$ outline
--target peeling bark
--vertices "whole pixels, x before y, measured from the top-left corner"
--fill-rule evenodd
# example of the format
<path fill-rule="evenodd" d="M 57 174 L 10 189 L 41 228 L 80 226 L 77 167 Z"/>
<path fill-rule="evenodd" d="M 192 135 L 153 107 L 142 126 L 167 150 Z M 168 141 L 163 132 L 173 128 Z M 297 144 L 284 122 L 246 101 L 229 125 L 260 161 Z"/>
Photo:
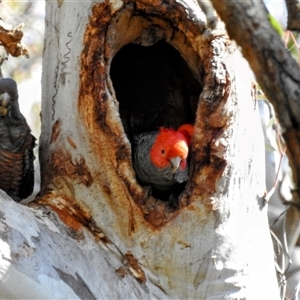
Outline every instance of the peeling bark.
<path fill-rule="evenodd" d="M 27 216 L 16 220 L 25 226 L 17 227 L 17 239 L 7 240 L 15 233 L 12 220 L 9 226 L 0 232 L 6 244 L 19 246 L 8 254 L 17 258 L 9 263 L 12 269 L 2 271 L 34 288 L 26 291 L 31 298 L 33 289 L 40 298 L 157 299 L 225 299 L 249 298 L 278 299 L 276 280 L 266 213 L 261 197 L 264 191 L 263 139 L 253 92 L 252 78 L 245 62 L 227 36 L 221 23 L 212 31 L 205 26 L 205 16 L 196 3 L 181 1 L 148 1 L 100 2 L 94 1 L 46 3 L 46 35 L 43 68 L 42 134 L 40 140 L 40 155 L 42 179 L 42 190 L 28 209 L 3 199 L 1 220 L 4 224 L 10 216 L 8 212 L 23 213 Z M 177 122 L 194 121 L 196 131 L 193 138 L 190 179 L 181 195 L 179 209 L 171 208 L 167 203 L 151 196 L 137 182 L 132 168 L 130 139 L 133 133 L 166 124 L 176 127 Z M 131 43 L 149 49 L 149 55 L 162 55 L 163 50 L 180 66 L 185 76 L 176 71 L 167 73 L 169 80 L 163 79 L 169 90 L 159 99 L 151 98 L 157 115 L 144 114 L 142 118 L 135 117 L 142 111 L 138 105 L 140 97 L 136 96 L 128 101 L 121 97 L 112 70 L 113 61 L 126 45 Z M 170 108 L 160 111 L 164 105 L 171 107 L 171 97 L 177 112 L 191 106 L 191 112 L 176 117 Z M 24 238 L 30 246 L 23 256 L 16 255 L 24 243 Z M 50 294 L 48 287 L 56 282 L 57 289 Z M 28 233 L 22 238 L 27 220 Z M 172 84 L 173 80 L 179 83 L 180 89 Z M 7 294 L 14 298 L 12 288 Z M 160 83 L 154 80 L 153 89 Z M 161 57 L 152 64 L 160 64 Z M 15 287 L 14 281 L 6 286 Z M 130 111 L 124 103 L 132 105 Z M 40 264 L 37 269 L 29 267 Z M 12 213 L 11 220 L 17 218 Z M 46 284 L 45 293 L 41 290 Z"/>
<path fill-rule="evenodd" d="M 1 298 L 10 299 L 59 299 L 63 298 L 68 299 L 150 299 L 147 289 L 139 284 L 134 288 L 136 280 L 132 274 L 139 271 L 138 267 L 134 263 L 134 256 L 130 256 L 128 260 L 111 241 L 105 238 L 105 234 L 98 232 L 92 239 L 88 227 L 73 228 L 63 223 L 55 213 L 47 208 L 31 205 L 32 209 L 21 205 L 17 205 L 0 190 L 1 215 L 0 219 L 1 237 L 1 243 L 0 252 L 2 257 L 1 262 L 0 282 Z M 163 298 L 162 292 L 146 283 L 148 287 L 154 291 L 155 298 Z M 127 274 L 121 280 L 117 272 L 121 265 Z M 103 279 L 98 275 L 103 274 Z"/>
<path fill-rule="evenodd" d="M 1 45 L 5 48 L 8 53 L 15 57 L 22 55 L 26 56 L 28 59 L 29 55 L 25 45 L 21 42 L 23 35 L 22 29 L 24 25 L 25 24 L 21 24 L 15 27 L 12 26 L 5 23 L 1 20 L 0 21 L 0 39 Z"/>

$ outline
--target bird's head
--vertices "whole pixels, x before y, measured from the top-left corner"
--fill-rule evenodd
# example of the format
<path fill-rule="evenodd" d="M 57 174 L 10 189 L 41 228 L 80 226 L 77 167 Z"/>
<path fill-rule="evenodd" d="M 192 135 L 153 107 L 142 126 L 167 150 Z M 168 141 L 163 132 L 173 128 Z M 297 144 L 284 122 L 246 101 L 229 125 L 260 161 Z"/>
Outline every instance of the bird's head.
<path fill-rule="evenodd" d="M 176 131 L 172 129 L 160 128 L 159 132 L 156 138 L 150 151 L 150 157 L 151 161 L 156 167 L 161 168 L 172 167 L 173 172 L 175 172 L 179 169 L 180 170 L 185 170 L 187 163 L 187 158 L 189 149 L 188 147 L 190 140 L 183 132 Z"/>
<path fill-rule="evenodd" d="M 0 117 L 4 117 L 8 116 L 13 118 L 16 119 L 20 118 L 20 114 L 18 102 L 18 97 L 17 86 L 15 81 L 9 78 L 3 78 L 5 79 L 0 79 Z"/>

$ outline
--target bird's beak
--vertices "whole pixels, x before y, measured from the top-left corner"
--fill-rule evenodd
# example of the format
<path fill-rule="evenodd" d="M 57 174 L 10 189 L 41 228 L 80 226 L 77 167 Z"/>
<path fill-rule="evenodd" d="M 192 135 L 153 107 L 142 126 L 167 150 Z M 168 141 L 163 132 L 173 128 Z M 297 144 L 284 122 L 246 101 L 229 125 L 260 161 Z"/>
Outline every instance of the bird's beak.
<path fill-rule="evenodd" d="M 175 157 L 171 159 L 170 159 L 172 166 L 173 171 L 179 170 L 178 169 L 179 167 L 181 162 L 181 158 L 177 156 L 178 157 Z"/>
<path fill-rule="evenodd" d="M 10 95 L 8 93 L 4 93 L 0 95 L 0 116 L 6 116 L 8 112 L 8 105 L 10 101 Z"/>

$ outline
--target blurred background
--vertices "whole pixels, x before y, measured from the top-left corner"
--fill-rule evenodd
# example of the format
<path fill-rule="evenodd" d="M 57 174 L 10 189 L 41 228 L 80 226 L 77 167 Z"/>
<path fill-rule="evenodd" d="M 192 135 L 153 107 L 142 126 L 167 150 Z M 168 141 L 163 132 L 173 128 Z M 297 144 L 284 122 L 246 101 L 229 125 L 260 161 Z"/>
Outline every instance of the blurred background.
<path fill-rule="evenodd" d="M 278 277 L 279 284 L 282 292 L 282 299 L 298 299 L 299 281 L 300 252 L 299 231 L 299 222 L 297 218 L 298 225 L 294 233 L 298 239 L 296 246 L 284 251 L 284 239 L 286 222 L 292 221 L 286 218 L 287 205 L 282 205 L 282 199 L 291 200 L 291 195 L 290 191 L 293 186 L 288 161 L 284 153 L 284 145 L 280 140 L 280 129 L 271 106 L 261 92 L 259 97 L 259 105 L 263 130 L 265 135 L 266 153 L 266 181 L 267 191 L 273 189 L 277 175 L 279 179 L 279 184 L 270 200 L 269 207 L 269 221 L 271 225 L 271 231 L 275 233 L 273 240 L 276 250 L 274 250 L 277 266 L 281 268 Z M 23 41 L 29 51 L 30 59 L 23 56 L 16 58 L 10 56 L 2 64 L 3 77 L 13 78 L 18 84 L 20 108 L 35 136 L 38 140 L 40 133 L 41 81 L 42 61 L 44 34 L 45 1 L 18 1 L 10 0 L 1 2 L 0 18 L 7 24 L 14 26 L 24 23 L 23 33 L 24 33 Z M 286 44 L 287 48 L 299 62 L 299 39 L 297 35 L 285 31 L 287 16 L 287 12 L 284 0 L 270 0 L 264 1 L 274 21 L 274 26 Z M 35 175 L 36 179 L 34 195 L 26 201 L 31 201 L 39 190 L 40 178 L 38 159 L 35 160 Z M 0 56 L 6 56 L 5 51 L 0 49 Z M 35 147 L 35 154 L 38 158 L 38 147 Z"/>

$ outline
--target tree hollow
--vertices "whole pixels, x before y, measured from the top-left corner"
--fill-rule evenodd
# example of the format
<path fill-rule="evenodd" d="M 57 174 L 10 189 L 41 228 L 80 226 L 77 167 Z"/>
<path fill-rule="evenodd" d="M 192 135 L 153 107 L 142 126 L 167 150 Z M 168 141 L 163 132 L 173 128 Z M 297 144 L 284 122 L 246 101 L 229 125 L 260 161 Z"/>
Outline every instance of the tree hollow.
<path fill-rule="evenodd" d="M 126 133 L 131 141 L 134 134 L 156 130 L 162 126 L 166 127 L 177 128 L 181 125 L 187 123 L 194 123 L 199 96 L 201 92 L 201 86 L 199 82 L 195 77 L 178 51 L 165 41 L 161 40 L 154 45 L 146 47 L 130 43 L 124 46 L 113 58 L 110 73 L 117 99 L 120 105 L 120 115 Z"/>

